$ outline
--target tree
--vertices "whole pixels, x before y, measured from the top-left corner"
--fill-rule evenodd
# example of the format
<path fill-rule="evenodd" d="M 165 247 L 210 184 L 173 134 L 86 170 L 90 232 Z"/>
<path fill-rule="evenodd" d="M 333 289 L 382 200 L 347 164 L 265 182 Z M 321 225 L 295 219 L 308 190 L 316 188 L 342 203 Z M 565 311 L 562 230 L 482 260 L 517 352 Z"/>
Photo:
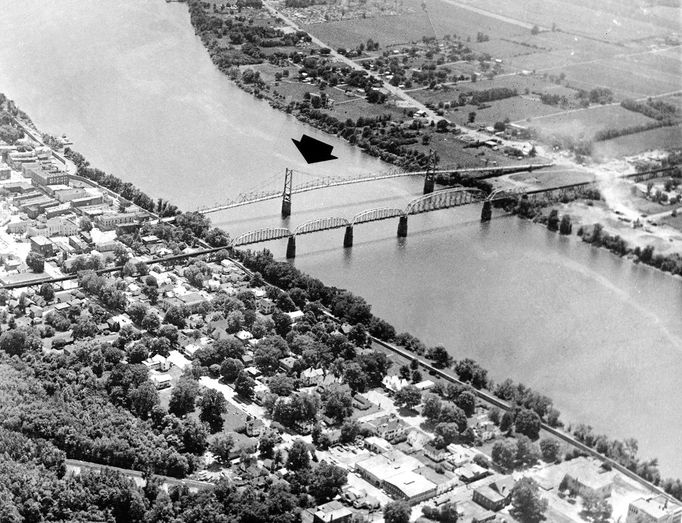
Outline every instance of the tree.
<path fill-rule="evenodd" d="M 199 401 L 200 410 L 201 409 L 199 418 L 204 422 L 208 424 L 211 432 L 215 433 L 222 429 L 223 421 L 223 414 L 227 411 L 225 398 L 223 394 L 213 389 L 206 389 Z"/>
<path fill-rule="evenodd" d="M 540 442 L 540 447 L 543 460 L 549 463 L 553 463 L 558 460 L 561 447 L 559 443 L 556 439 L 550 438 L 543 438 Z"/>
<path fill-rule="evenodd" d="M 460 433 L 457 423 L 447 422 L 442 422 L 437 424 L 434 431 L 440 442 L 440 446 L 446 446 L 456 441 Z"/>
<path fill-rule="evenodd" d="M 525 435 L 534 440 L 538 438 L 541 425 L 541 420 L 537 413 L 528 409 L 524 409 L 522 408 L 515 417 L 515 429 L 517 433 Z"/>
<path fill-rule="evenodd" d="M 495 442 L 492 449 L 491 456 L 495 464 L 505 469 L 511 470 L 514 466 L 517 448 L 516 444 L 511 440 L 504 440 Z"/>
<path fill-rule="evenodd" d="M 307 444 L 301 440 L 296 440 L 288 452 L 286 468 L 293 471 L 297 471 L 309 468 L 310 466 L 310 456 Z"/>
<path fill-rule="evenodd" d="M 468 123 L 474 123 L 476 118 L 477 114 L 475 111 L 471 111 L 468 115 Z M 476 76 L 475 77 L 475 73 L 472 77 L 472 82 Z"/>
<path fill-rule="evenodd" d="M 255 386 L 255 381 L 243 370 L 239 372 L 239 373 L 234 383 L 235 392 L 241 396 L 250 399 L 253 395 L 254 390 Z"/>
<path fill-rule="evenodd" d="M 152 333 L 157 331 L 161 325 L 161 321 L 159 317 L 156 313 L 150 311 L 144 316 L 142 320 L 141 325 L 144 329 Z"/>
<path fill-rule="evenodd" d="M 439 132 L 447 132 L 449 126 L 449 122 L 444 119 L 440 119 L 436 125 L 436 131 Z"/>
<path fill-rule="evenodd" d="M 187 378 L 181 378 L 171 392 L 169 403 L 169 411 L 179 417 L 194 411 L 195 407 L 195 402 L 199 392 L 199 386 L 195 381 Z"/>
<path fill-rule="evenodd" d="M 477 362 L 469 358 L 465 358 L 465 359 L 458 361 L 455 367 L 455 371 L 460 379 L 465 382 L 470 383 L 477 389 L 485 388 L 488 382 L 487 377 L 487 371 L 480 366 Z"/>
<path fill-rule="evenodd" d="M 455 401 L 458 407 L 462 409 L 467 417 L 474 415 L 476 404 L 476 397 L 472 393 L 468 391 L 464 391 L 459 395 Z"/>
<path fill-rule="evenodd" d="M 354 392 L 365 392 L 367 385 L 367 376 L 360 365 L 355 362 L 345 364 L 344 369 L 344 380 Z"/>
<path fill-rule="evenodd" d="M 564 214 L 561 219 L 560 225 L 559 228 L 560 233 L 564 235 L 570 235 L 572 231 L 572 224 L 570 215 L 566 214 Z"/>
<path fill-rule="evenodd" d="M 97 326 L 92 319 L 88 316 L 82 316 L 75 325 L 72 330 L 72 334 L 75 339 L 81 339 L 90 337 L 94 337 L 98 332 Z"/>
<path fill-rule="evenodd" d="M 459 433 L 465 431 L 467 427 L 467 418 L 463 410 L 451 402 L 444 402 L 441 407 L 441 413 L 440 411 L 439 421 L 442 422 L 454 423 L 457 425 Z"/>
<path fill-rule="evenodd" d="M 185 326 L 185 319 L 187 315 L 187 312 L 184 306 L 170 306 L 167 310 L 164 317 L 164 323 L 172 325 L 182 330 Z"/>
<path fill-rule="evenodd" d="M 234 437 L 230 434 L 218 434 L 211 443 L 209 447 L 210 451 L 214 454 L 218 461 L 225 465 L 225 464 L 229 463 L 231 450 L 234 446 Z"/>
<path fill-rule="evenodd" d="M 353 411 L 352 398 L 350 394 L 344 388 L 337 386 L 329 386 L 323 394 L 322 399 L 324 403 L 325 415 L 336 420 L 337 424 L 343 422 L 343 420 L 351 415 Z"/>
<path fill-rule="evenodd" d="M 502 432 L 509 432 L 513 426 L 514 420 L 512 413 L 508 411 L 505 411 L 500 421 L 499 427 Z"/>
<path fill-rule="evenodd" d="M 524 477 L 519 480 L 512 489 L 512 507 L 510 510 L 510 514 L 519 521 L 525 523 L 538 523 L 546 519 L 544 515 L 548 506 L 548 501 L 540 497 L 538 485 L 532 478 Z"/>
<path fill-rule="evenodd" d="M 254 362 L 256 366 L 261 372 L 267 376 L 274 374 L 279 367 L 279 359 L 281 356 L 280 350 L 274 346 L 261 341 L 256 347 L 254 354 Z"/>
<path fill-rule="evenodd" d="M 518 435 L 516 439 L 516 464 L 522 467 L 526 467 L 534 465 L 537 461 L 539 457 L 539 452 L 536 445 L 526 436 L 522 435 Z"/>
<path fill-rule="evenodd" d="M 41 285 L 39 293 L 49 304 L 54 298 L 55 294 L 54 289 L 52 285 L 48 283 L 45 283 Z"/>
<path fill-rule="evenodd" d="M 260 455 L 262 459 L 266 459 L 274 457 L 274 449 L 278 441 L 278 439 L 274 431 L 267 430 L 262 432 L 259 438 L 259 444 L 258 446 Z"/>
<path fill-rule="evenodd" d="M 606 499 L 598 495 L 587 492 L 583 497 L 583 508 L 581 515 L 586 519 L 595 523 L 606 523 L 610 520 L 612 513 L 612 506 Z"/>
<path fill-rule="evenodd" d="M 538 26 L 537 25 L 533 25 L 533 26 L 531 29 L 531 33 L 532 35 L 536 35 L 539 34 L 540 30 Z"/>
<path fill-rule="evenodd" d="M 550 212 L 547 223 L 547 228 L 552 231 L 557 231 L 559 228 L 559 219 L 558 210 L 553 208 Z"/>
<path fill-rule="evenodd" d="M 40 273 L 44 272 L 44 266 L 45 260 L 43 256 L 37 253 L 29 252 L 26 258 L 26 263 L 29 269 L 36 273 Z"/>
<path fill-rule="evenodd" d="M 444 368 L 448 367 L 451 363 L 452 359 L 444 346 L 440 345 L 430 349 L 427 353 L 427 357 L 433 361 L 435 366 L 439 368 Z"/>
<path fill-rule="evenodd" d="M 420 403 L 421 399 L 421 393 L 419 389 L 413 385 L 407 385 L 401 389 L 395 394 L 394 401 L 395 404 L 400 407 L 405 407 L 409 409 L 413 409 L 415 407 Z"/>
<path fill-rule="evenodd" d="M 228 358 L 221 363 L 220 373 L 224 380 L 228 382 L 232 382 L 237 379 L 239 375 L 244 368 L 244 366 L 241 361 L 233 358 Z"/>
<path fill-rule="evenodd" d="M 159 404 L 159 398 L 154 384 L 147 380 L 139 386 L 131 391 L 130 395 L 131 411 L 139 417 L 143 419 L 147 419 L 153 408 L 155 406 Z"/>
<path fill-rule="evenodd" d="M 386 504 L 383 511 L 384 519 L 385 523 L 409 523 L 411 514 L 411 508 L 409 504 L 402 500 L 397 501 Z"/>
<path fill-rule="evenodd" d="M 353 442 L 358 435 L 360 431 L 360 427 L 359 423 L 355 420 L 347 420 L 342 424 L 341 430 L 340 441 L 343 443 L 348 443 Z"/>
<path fill-rule="evenodd" d="M 429 393 L 428 392 L 423 394 L 422 403 L 423 401 L 422 415 L 431 421 L 439 420 L 442 406 L 442 402 L 440 398 L 435 394 Z"/>
<path fill-rule="evenodd" d="M 324 462 L 320 462 L 313 470 L 311 475 L 309 487 L 310 491 L 314 496 L 318 504 L 328 501 L 340 493 L 341 489 L 346 482 L 347 478 L 347 471 L 337 466 Z"/>

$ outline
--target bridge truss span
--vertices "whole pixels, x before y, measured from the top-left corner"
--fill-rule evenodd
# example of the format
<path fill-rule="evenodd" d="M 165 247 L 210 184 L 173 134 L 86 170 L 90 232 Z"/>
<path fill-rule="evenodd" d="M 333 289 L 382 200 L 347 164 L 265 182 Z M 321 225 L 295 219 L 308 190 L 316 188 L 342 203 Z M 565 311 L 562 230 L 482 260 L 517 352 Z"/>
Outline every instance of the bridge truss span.
<path fill-rule="evenodd" d="M 250 244 L 286 238 L 292 236 L 291 230 L 284 228 L 266 228 L 248 232 L 236 237 L 232 243 L 232 247 L 237 247 Z"/>
<path fill-rule="evenodd" d="M 485 194 L 481 189 L 471 188 L 460 187 L 434 192 L 429 194 L 412 200 L 407 206 L 404 215 L 410 215 L 450 208 L 469 204 L 481 201 L 485 199 Z"/>
<path fill-rule="evenodd" d="M 350 224 L 347 219 L 338 217 L 329 217 L 325 218 L 322 218 L 306 222 L 296 227 L 293 235 L 295 236 L 333 229 L 345 227 L 349 226 Z"/>
<path fill-rule="evenodd" d="M 355 215 L 351 223 L 352 226 L 359 224 L 388 219 L 397 217 L 401 217 L 405 215 L 405 210 L 394 208 L 377 208 L 363 211 Z"/>

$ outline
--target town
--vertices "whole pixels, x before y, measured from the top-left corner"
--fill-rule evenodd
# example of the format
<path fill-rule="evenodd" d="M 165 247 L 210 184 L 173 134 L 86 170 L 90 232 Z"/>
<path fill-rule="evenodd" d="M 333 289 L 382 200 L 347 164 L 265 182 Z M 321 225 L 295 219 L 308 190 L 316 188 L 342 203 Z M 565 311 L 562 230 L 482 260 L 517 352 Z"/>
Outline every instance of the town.
<path fill-rule="evenodd" d="M 328 287 L 267 254 L 236 250 L 198 213 L 163 212 L 170 204 L 154 201 L 127 187 L 113 192 L 111 179 L 98 183 L 77 173 L 90 172 L 83 159 L 43 136 L 3 96 L 4 134 L 12 143 L 0 144 L 2 303 L 0 346 L 1 436 L 9 449 L 13 437 L 39 438 L 46 446 L 29 452 L 46 474 L 94 485 L 113 474 L 130 480 L 128 506 L 115 520 L 128 522 L 133 499 L 157 521 L 162 510 L 214 510 L 223 495 L 233 516 L 243 521 L 299 521 L 317 523 L 436 521 L 576 521 L 674 522 L 682 519 L 682 506 L 666 491 L 679 493 L 679 482 L 662 482 L 655 464 L 638 460 L 636 441 L 611 441 L 585 426 L 565 427 L 550 398 L 510 380 L 494 384 L 481 366 L 469 358 L 454 361 L 444 346 L 429 347 L 372 315 L 369 304 L 349 292 Z M 12 450 L 7 458 L 20 465 L 22 451 Z M 28 499 L 21 507 L 23 517 L 35 508 Z"/>

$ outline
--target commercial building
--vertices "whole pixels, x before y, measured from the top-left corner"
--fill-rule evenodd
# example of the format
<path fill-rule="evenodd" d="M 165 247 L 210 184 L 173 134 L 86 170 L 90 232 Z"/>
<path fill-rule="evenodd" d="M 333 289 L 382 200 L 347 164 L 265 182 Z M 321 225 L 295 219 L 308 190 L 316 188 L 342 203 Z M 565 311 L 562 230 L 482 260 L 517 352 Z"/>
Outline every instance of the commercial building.
<path fill-rule="evenodd" d="M 403 471 L 384 480 L 383 485 L 384 490 L 393 498 L 404 500 L 412 505 L 431 498 L 436 495 L 437 485 L 423 476 L 413 471 Z"/>
<path fill-rule="evenodd" d="M 25 166 L 25 176 L 30 176 L 33 184 L 38 186 L 59 185 L 67 185 L 69 180 L 68 172 L 57 170 L 49 170 L 39 164 L 33 164 Z"/>
<path fill-rule="evenodd" d="M 350 523 L 353 516 L 353 512 L 338 501 L 331 501 L 323 505 L 320 505 L 313 515 L 313 523 Z"/>
<path fill-rule="evenodd" d="M 53 236 L 57 235 L 62 236 L 70 236 L 78 234 L 78 225 L 74 222 L 76 221 L 66 218 L 55 217 L 57 218 L 48 219 L 46 224 L 48 236 Z"/>
<path fill-rule="evenodd" d="M 40 254 L 44 257 L 51 257 L 54 252 L 54 248 L 53 244 L 49 239 L 44 236 L 33 236 L 30 240 L 31 251 Z"/>
<path fill-rule="evenodd" d="M 412 471 L 422 466 L 420 461 L 399 451 L 396 450 L 371 457 L 361 461 L 356 464 L 356 470 L 361 477 L 376 486 L 381 488 L 385 479 L 404 472 Z"/>
<path fill-rule="evenodd" d="M 662 495 L 651 497 L 638 499 L 630 503 L 626 519 L 626 523 L 680 523 L 682 520 L 682 507 L 669 501 L 667 497 Z"/>

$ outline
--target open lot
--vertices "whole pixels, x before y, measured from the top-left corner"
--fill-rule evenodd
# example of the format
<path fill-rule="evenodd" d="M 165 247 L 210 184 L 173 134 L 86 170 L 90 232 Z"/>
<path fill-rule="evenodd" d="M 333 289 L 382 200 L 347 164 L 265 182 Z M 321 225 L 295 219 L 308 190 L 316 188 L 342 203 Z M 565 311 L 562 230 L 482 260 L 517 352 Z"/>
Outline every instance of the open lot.
<path fill-rule="evenodd" d="M 594 106 L 583 110 L 579 110 L 531 119 L 530 126 L 535 128 L 541 133 L 548 135 L 563 135 L 591 139 L 595 133 L 601 130 L 610 128 L 617 129 L 650 123 L 654 120 L 639 113 L 626 110 L 619 105 L 609 105 L 605 106 Z"/>
<path fill-rule="evenodd" d="M 675 126 L 673 127 L 663 127 L 635 134 L 620 137 L 610 140 L 595 143 L 593 149 L 593 157 L 598 160 L 602 160 L 636 154 L 650 150 L 662 150 L 679 148 L 682 143 L 682 126 Z"/>

